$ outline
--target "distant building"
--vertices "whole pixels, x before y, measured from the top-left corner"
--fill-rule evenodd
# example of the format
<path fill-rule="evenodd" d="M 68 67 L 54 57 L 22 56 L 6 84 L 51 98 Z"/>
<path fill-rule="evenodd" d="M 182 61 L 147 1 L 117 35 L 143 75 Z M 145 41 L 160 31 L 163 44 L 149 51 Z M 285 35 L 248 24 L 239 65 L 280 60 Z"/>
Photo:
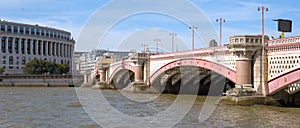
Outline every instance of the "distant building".
<path fill-rule="evenodd" d="M 100 60 L 102 56 L 106 54 L 106 56 L 114 56 L 115 59 L 116 57 L 116 61 L 119 61 L 123 59 L 121 58 L 127 57 L 130 52 L 111 51 L 107 50 L 99 49 L 95 49 L 90 52 L 75 52 L 75 69 L 77 73 L 84 73 L 86 71 L 91 70 L 95 70 L 95 65 L 96 67 L 97 60 Z"/>
<path fill-rule="evenodd" d="M 71 33 L 66 31 L 37 25 L 32 25 L 20 23 L 11 22 L 0 20 L 0 36 L 1 40 L 0 51 L 0 67 L 6 68 L 3 74 L 23 74 L 23 69 L 26 64 L 35 58 L 42 60 L 45 60 L 62 64 L 63 63 L 67 63 L 72 68 L 72 63 L 75 41 L 71 37 Z"/>
<path fill-rule="evenodd" d="M 209 47 L 217 47 L 218 46 L 218 42 L 217 44 L 216 40 L 213 39 L 209 41 Z"/>

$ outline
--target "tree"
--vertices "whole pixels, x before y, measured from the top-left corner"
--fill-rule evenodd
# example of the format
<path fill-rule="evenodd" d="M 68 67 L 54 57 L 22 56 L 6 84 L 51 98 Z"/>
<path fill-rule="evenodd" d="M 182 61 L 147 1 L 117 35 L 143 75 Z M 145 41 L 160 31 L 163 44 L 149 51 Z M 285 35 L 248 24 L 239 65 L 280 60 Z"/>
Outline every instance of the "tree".
<path fill-rule="evenodd" d="M 65 74 L 69 72 L 69 68 L 70 68 L 67 63 L 62 64 L 58 64 L 56 63 L 43 60 L 39 60 L 36 58 L 33 59 L 33 60 L 26 64 L 23 70 L 25 73 L 32 74 L 43 74 L 47 73 L 54 74 Z"/>
<path fill-rule="evenodd" d="M 5 70 L 4 66 L 3 68 L 2 66 L 0 69 L 0 74 L 2 74 Z"/>

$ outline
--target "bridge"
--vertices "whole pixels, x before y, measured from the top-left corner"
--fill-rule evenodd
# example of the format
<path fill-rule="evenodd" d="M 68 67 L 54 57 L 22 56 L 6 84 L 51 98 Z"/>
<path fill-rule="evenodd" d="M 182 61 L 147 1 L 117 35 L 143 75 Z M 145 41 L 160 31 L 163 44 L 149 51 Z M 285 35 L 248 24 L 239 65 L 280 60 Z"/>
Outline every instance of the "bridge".
<path fill-rule="evenodd" d="M 278 100 L 285 100 L 286 102 L 293 100 L 293 96 L 299 94 L 300 88 L 300 37 L 294 37 L 270 40 L 266 35 L 265 39 L 266 44 L 262 46 L 262 36 L 258 35 L 239 35 L 230 37 L 230 42 L 228 46 L 202 48 L 191 51 L 184 51 L 172 53 L 158 54 L 152 54 L 148 52 L 138 53 L 131 53 L 128 58 L 119 62 L 107 61 L 100 61 L 95 71 L 84 81 L 89 82 L 97 80 L 99 88 L 116 88 L 118 89 L 129 88 L 133 90 L 141 90 L 153 87 L 162 92 L 175 93 L 179 93 L 181 85 L 184 92 L 195 91 L 194 87 L 199 87 L 198 94 L 207 94 L 207 90 L 212 86 L 220 86 L 224 87 L 224 93 L 229 90 L 233 90 L 230 95 L 240 96 L 245 95 L 254 95 L 271 96 Z"/>

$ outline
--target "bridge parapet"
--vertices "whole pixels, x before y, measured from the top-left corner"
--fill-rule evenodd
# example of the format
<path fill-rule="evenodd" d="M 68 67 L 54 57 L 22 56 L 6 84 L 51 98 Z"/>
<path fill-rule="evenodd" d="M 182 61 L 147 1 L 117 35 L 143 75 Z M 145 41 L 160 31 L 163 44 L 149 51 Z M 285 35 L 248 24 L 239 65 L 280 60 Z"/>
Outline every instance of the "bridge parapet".
<path fill-rule="evenodd" d="M 188 50 L 190 51 L 183 51 L 172 53 L 164 54 L 152 55 L 150 56 L 151 66 L 150 75 L 153 75 L 154 72 L 164 65 L 168 64 L 168 63 L 182 59 L 190 58 L 193 59 L 198 59 L 205 60 L 219 64 L 225 67 L 229 68 L 233 70 L 237 70 L 234 68 L 236 67 L 235 60 L 235 56 L 231 53 L 230 53 L 228 48 L 226 47 L 228 46 L 223 46 L 221 47 L 214 47 L 195 49 L 194 51 Z"/>
<path fill-rule="evenodd" d="M 277 77 L 277 76 L 289 71 L 292 70 L 297 67 L 300 66 L 300 38 L 299 36 L 297 37 L 291 37 L 287 38 L 270 40 L 268 46 L 268 74 L 269 72 L 268 77 L 269 80 Z"/>

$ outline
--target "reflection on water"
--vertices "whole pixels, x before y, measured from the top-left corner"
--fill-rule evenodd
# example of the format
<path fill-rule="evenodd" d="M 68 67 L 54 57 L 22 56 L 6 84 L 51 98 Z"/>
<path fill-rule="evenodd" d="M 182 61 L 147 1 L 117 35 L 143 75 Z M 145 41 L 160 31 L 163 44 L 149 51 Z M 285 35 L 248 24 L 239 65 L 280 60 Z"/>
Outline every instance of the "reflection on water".
<path fill-rule="evenodd" d="M 12 128 L 27 127 L 31 128 L 34 127 L 62 127 L 71 128 L 75 127 L 86 128 L 96 128 L 100 126 L 93 121 L 85 112 L 77 98 L 76 93 L 74 88 L 0 88 L 0 127 L 14 127 Z M 218 106 L 210 118 L 203 123 L 198 123 L 198 117 L 206 97 L 202 96 L 198 96 L 196 102 L 191 110 L 175 127 L 181 128 L 218 127 L 292 127 L 290 128 L 300 126 L 300 108 L 288 108 L 269 106 Z M 118 109 L 122 113 L 139 117 L 149 116 L 154 115 L 163 111 L 175 100 L 176 95 L 164 94 L 152 102 L 143 103 L 141 102 L 133 102 L 125 98 L 116 91 L 106 90 L 102 92 L 111 105 Z M 94 90 L 87 88 L 79 88 L 92 95 L 94 93 L 98 93 L 99 90 Z M 113 116 L 106 118 L 111 121 L 106 123 L 116 123 Z M 135 126 L 139 128 L 144 126 Z"/>

